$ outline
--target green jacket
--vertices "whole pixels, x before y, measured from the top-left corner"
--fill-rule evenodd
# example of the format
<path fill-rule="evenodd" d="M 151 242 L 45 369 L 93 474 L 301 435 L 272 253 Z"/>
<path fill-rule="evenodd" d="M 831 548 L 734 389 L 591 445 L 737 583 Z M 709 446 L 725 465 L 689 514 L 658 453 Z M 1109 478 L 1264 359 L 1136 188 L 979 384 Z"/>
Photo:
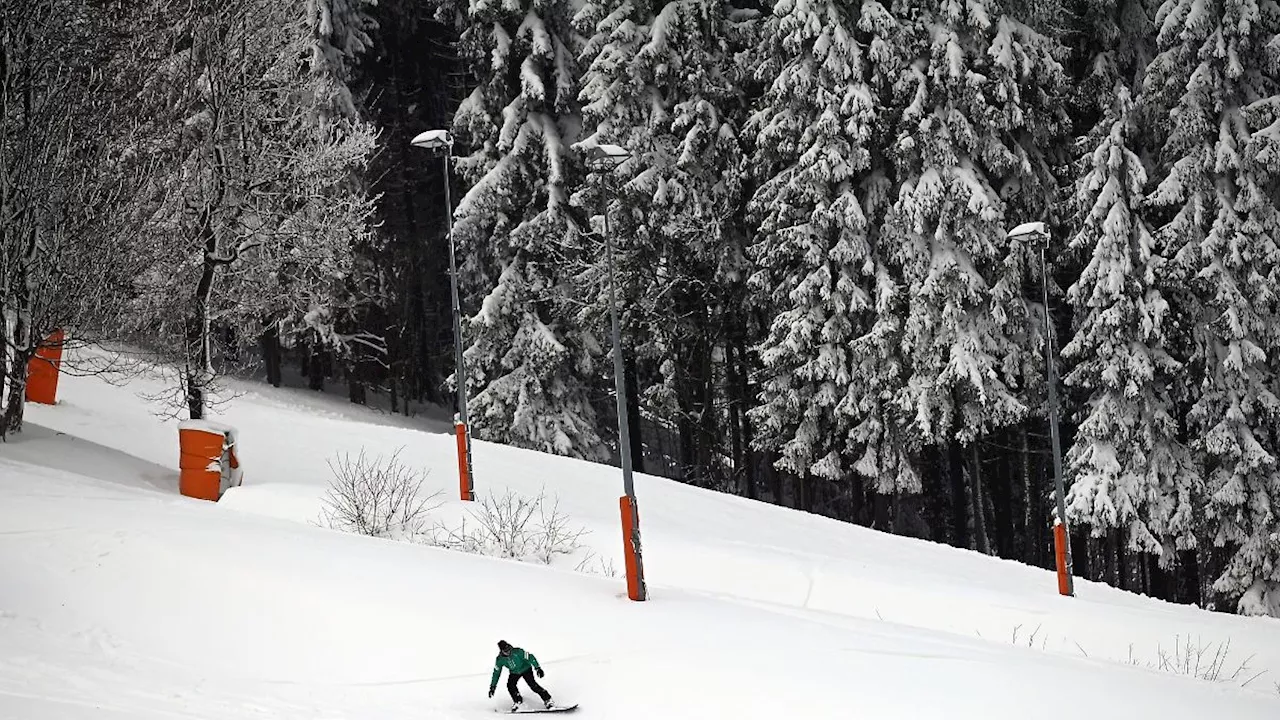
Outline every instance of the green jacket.
<path fill-rule="evenodd" d="M 504 666 L 513 675 L 520 675 L 533 668 L 538 668 L 539 664 L 535 656 L 518 647 L 513 647 L 509 656 L 497 655 L 491 681 L 491 687 L 496 687 Z"/>

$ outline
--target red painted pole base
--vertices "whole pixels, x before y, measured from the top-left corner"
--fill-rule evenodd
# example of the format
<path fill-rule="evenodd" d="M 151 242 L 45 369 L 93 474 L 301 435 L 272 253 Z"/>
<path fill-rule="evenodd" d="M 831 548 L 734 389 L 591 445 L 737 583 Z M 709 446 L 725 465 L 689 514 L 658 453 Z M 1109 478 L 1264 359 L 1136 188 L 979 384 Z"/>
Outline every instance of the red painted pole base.
<path fill-rule="evenodd" d="M 474 501 L 474 496 L 470 480 L 471 476 L 468 453 L 468 430 L 466 424 L 461 422 L 455 422 L 455 432 L 459 473 L 460 491 L 460 498 L 464 501 Z"/>
<path fill-rule="evenodd" d="M 1064 524 L 1059 523 L 1054 525 L 1054 537 L 1058 584 L 1060 594 L 1066 596 L 1072 595 L 1067 571 L 1066 532 Z"/>
<path fill-rule="evenodd" d="M 27 401 L 36 403 L 52 405 L 56 404 L 57 389 L 62 356 L 63 330 L 57 329 L 38 348 L 36 354 L 28 363 L 28 374 L 25 395 Z"/>
<path fill-rule="evenodd" d="M 638 527 L 638 511 L 632 498 L 624 494 L 620 499 L 620 510 L 622 523 L 624 554 L 628 596 L 633 601 L 646 601 L 647 593 L 643 573 L 643 566 Z"/>

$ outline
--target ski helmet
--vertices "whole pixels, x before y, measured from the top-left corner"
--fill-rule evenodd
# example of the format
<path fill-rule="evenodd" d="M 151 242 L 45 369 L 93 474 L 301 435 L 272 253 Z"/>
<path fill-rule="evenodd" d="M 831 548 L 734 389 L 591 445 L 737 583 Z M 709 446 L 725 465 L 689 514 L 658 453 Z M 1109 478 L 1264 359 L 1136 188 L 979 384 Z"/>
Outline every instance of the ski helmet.
<path fill-rule="evenodd" d="M 500 651 L 503 655 L 510 653 L 513 646 L 505 640 L 499 640 L 497 644 Z"/>

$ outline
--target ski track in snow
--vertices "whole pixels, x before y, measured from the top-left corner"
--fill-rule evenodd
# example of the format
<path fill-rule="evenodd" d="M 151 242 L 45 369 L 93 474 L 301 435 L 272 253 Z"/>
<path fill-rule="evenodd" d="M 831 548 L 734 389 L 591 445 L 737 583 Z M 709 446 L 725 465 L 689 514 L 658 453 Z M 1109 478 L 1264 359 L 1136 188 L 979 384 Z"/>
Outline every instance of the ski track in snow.
<path fill-rule="evenodd" d="M 573 559 L 552 568 L 334 532 L 315 526 L 329 472 L 324 462 L 337 451 L 393 453 L 428 470 L 430 488 L 456 494 L 453 438 L 438 421 L 401 419 L 303 391 L 231 383 L 242 394 L 214 415 L 240 429 L 246 482 L 215 505 L 177 495 L 177 422 L 161 420 L 138 395 L 160 389 L 150 377 L 115 386 L 94 377 L 61 379 L 58 407 L 29 406 L 30 431 L 0 447 L 0 719 L 416 720 L 486 718 L 507 704 L 504 677 L 493 700 L 484 697 L 499 636 L 531 649 L 548 669 L 542 682 L 583 720 L 848 718 L 851 713 L 876 720 L 1020 720 L 1088 713 L 1091 720 L 1131 720 L 1135 711 L 1163 720 L 1280 719 L 1280 621 L 1206 613 L 1079 580 L 1075 599 L 1058 597 L 1053 573 L 920 540 L 898 537 L 642 475 L 636 477 L 651 602 L 626 601 L 622 579 L 575 572 Z M 475 442 L 477 491 L 556 492 L 569 519 L 589 530 L 588 547 L 619 569 L 618 469 Z M 1249 656 L 1256 684 L 1212 683 L 1127 664 L 1128 652 L 1145 664 L 1186 639 L 1232 644 L 1226 672 Z M 437 515 L 461 518 L 461 503 L 450 502 Z M 1068 706 L 1054 704 L 1058 683 L 1068 688 Z"/>

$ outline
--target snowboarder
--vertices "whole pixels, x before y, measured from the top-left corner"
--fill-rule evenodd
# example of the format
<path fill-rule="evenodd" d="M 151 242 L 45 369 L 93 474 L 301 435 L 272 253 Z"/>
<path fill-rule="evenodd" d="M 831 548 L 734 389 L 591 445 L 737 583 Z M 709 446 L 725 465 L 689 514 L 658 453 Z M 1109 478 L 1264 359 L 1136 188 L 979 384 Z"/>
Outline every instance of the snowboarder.
<path fill-rule="evenodd" d="M 513 646 L 504 640 L 498 640 L 499 654 L 496 658 L 489 691 L 489 697 L 493 698 L 503 667 L 509 671 L 507 689 L 513 701 L 512 712 L 516 711 L 523 701 L 517 686 L 517 681 L 523 678 L 529 686 L 544 702 L 547 709 L 551 709 L 553 705 L 550 693 L 537 682 L 534 676 L 535 670 L 538 677 L 543 677 L 545 673 L 534 655 L 521 648 Z"/>

